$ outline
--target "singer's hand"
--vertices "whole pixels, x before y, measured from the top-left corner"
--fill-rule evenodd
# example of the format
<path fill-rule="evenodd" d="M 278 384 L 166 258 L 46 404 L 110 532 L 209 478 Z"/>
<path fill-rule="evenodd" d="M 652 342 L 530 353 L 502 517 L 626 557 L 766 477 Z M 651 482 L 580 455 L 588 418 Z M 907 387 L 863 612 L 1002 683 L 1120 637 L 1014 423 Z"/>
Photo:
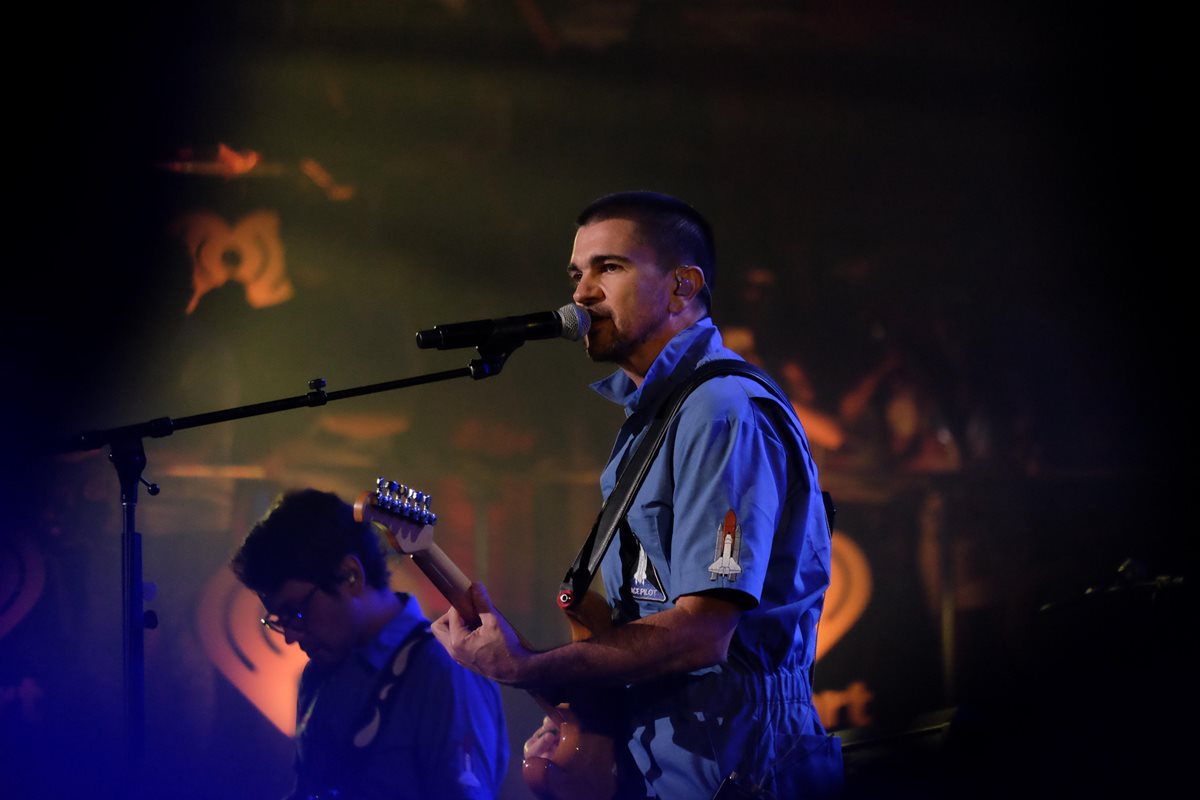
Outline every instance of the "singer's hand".
<path fill-rule="evenodd" d="M 547 716 L 543 719 L 542 724 L 526 741 L 523 747 L 523 755 L 524 759 L 535 758 L 550 758 L 553 754 L 558 745 L 561 735 L 558 722 Z"/>
<path fill-rule="evenodd" d="M 512 627 L 496 609 L 482 584 L 472 583 L 469 590 L 471 601 L 478 613 L 480 624 L 472 629 L 453 606 L 432 624 L 432 631 L 434 635 L 455 661 L 483 676 L 507 685 L 521 685 L 523 677 L 523 667 L 532 654 Z"/>

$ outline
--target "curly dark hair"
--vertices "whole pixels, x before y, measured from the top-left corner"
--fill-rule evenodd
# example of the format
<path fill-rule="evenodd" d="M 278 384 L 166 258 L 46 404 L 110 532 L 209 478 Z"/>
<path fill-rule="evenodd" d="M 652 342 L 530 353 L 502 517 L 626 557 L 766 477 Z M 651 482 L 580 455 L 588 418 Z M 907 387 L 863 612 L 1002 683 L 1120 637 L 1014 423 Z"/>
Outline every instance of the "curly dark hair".
<path fill-rule="evenodd" d="M 352 507 L 334 494 L 313 489 L 297 489 L 283 492 L 262 519 L 255 524 L 231 560 L 230 568 L 243 584 L 260 595 L 273 593 L 289 580 L 309 581 L 328 591 L 344 578 L 337 572 L 346 555 L 355 555 L 362 563 L 367 584 L 379 590 L 388 586 L 388 570 L 382 546 L 370 523 L 355 521 Z"/>

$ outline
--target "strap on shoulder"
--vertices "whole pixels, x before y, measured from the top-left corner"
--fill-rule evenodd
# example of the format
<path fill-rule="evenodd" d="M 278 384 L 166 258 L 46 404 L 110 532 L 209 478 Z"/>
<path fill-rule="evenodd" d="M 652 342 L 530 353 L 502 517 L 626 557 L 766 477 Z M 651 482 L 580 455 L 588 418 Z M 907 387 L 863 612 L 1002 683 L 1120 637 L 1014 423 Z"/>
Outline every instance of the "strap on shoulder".
<path fill-rule="evenodd" d="M 703 382 L 720 375 L 739 375 L 756 380 L 774 394 L 785 407 L 790 407 L 790 401 L 774 381 L 761 369 L 740 359 L 716 359 L 703 364 L 692 372 L 658 403 L 644 437 L 631 458 L 625 464 L 615 486 L 601 510 L 588 537 L 560 585 L 557 601 L 561 608 L 569 609 L 582 598 L 587 590 L 633 499 L 639 490 L 664 439 L 669 425 L 678 413 L 687 397 Z"/>

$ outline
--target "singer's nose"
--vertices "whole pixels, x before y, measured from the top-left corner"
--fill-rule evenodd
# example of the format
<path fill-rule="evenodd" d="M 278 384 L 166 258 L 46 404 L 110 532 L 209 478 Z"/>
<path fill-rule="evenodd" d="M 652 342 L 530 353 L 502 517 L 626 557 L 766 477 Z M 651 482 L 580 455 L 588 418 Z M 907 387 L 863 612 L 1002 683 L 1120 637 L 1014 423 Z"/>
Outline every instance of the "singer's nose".
<path fill-rule="evenodd" d="M 579 281 L 576 285 L 572 297 L 573 302 L 585 308 L 598 302 L 602 299 L 602 293 L 598 282 L 592 275 L 590 271 L 584 270 Z"/>

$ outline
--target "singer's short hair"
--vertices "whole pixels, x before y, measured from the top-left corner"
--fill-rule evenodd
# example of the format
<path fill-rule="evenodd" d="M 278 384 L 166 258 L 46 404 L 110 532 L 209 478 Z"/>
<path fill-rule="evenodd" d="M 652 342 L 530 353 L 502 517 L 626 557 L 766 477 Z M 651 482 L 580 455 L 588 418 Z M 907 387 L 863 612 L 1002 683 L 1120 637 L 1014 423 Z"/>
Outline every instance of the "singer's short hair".
<path fill-rule="evenodd" d="M 248 588 L 262 595 L 275 593 L 289 580 L 307 581 L 329 591 L 345 578 L 337 572 L 346 555 L 354 555 L 363 563 L 365 583 L 377 589 L 388 587 L 388 570 L 381 542 L 369 523 L 355 521 L 352 507 L 333 493 L 309 489 L 293 489 L 280 494 L 264 517 L 255 524 L 231 560 L 230 567 L 238 579 Z"/>
<path fill-rule="evenodd" d="M 665 263 L 675 265 L 696 265 L 703 271 L 706 283 L 701 298 L 706 311 L 711 311 L 711 292 L 716 280 L 715 244 L 711 225 L 705 217 L 693 207 L 680 199 L 658 192 L 640 190 L 618 192 L 603 196 L 590 203 L 578 216 L 576 222 L 579 227 L 595 222 L 611 219 L 629 219 L 636 223 L 647 242 Z"/>

